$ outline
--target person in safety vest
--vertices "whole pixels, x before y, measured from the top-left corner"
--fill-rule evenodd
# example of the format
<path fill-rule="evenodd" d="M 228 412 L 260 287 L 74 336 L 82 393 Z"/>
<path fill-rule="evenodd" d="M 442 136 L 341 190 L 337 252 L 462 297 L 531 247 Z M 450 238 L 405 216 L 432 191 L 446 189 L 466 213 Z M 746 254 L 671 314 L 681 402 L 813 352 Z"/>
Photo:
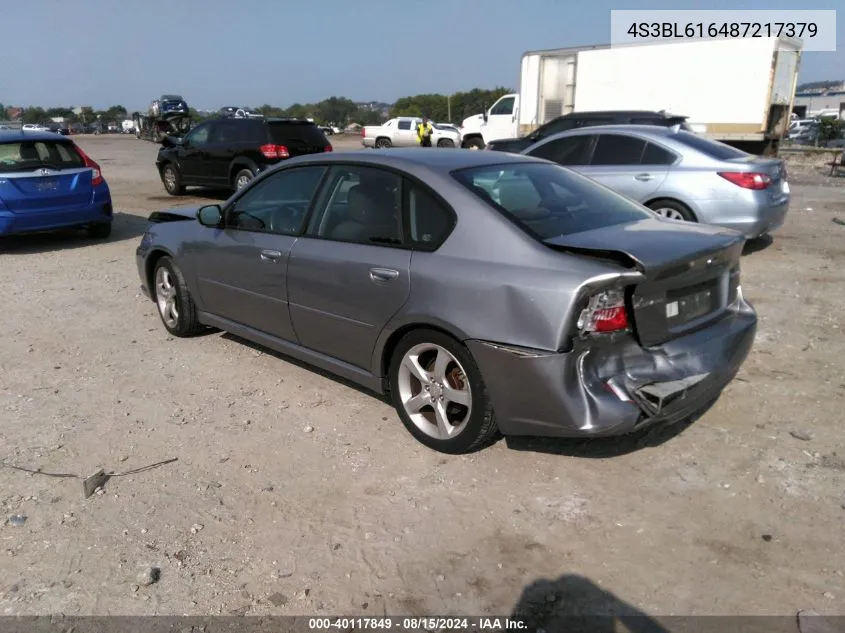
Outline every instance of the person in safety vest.
<path fill-rule="evenodd" d="M 421 147 L 432 147 L 432 142 L 433 128 L 431 123 L 427 116 L 423 116 L 422 120 L 417 127 L 417 137 Z"/>

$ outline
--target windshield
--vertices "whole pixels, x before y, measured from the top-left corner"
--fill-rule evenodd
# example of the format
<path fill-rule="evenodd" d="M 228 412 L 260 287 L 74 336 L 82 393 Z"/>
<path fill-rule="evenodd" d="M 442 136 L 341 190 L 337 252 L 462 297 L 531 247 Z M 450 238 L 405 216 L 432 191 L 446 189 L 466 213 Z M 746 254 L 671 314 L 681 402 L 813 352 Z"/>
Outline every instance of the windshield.
<path fill-rule="evenodd" d="M 489 203 L 518 226 L 541 241 L 552 238 L 640 220 L 651 217 L 650 211 L 603 186 L 560 166 L 543 163 L 518 163 L 470 168 L 453 172 L 453 177 L 483 200 Z"/>
<path fill-rule="evenodd" d="M 0 171 L 25 171 L 45 167 L 56 169 L 80 168 L 85 167 L 84 160 L 76 151 L 72 144 L 59 141 L 24 141 L 22 142 L 0 143 Z"/>

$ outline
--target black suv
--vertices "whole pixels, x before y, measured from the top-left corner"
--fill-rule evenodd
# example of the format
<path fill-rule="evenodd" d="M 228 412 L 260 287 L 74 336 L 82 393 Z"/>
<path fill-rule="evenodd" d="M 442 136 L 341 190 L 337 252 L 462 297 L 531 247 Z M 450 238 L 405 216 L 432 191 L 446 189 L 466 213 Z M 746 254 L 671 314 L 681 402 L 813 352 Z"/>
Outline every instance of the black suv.
<path fill-rule="evenodd" d="M 485 149 L 489 150 L 519 153 L 531 145 L 549 136 L 575 128 L 590 126 L 622 124 L 647 125 L 655 125 L 669 127 L 680 125 L 684 130 L 691 131 L 686 123 L 687 117 L 652 111 L 586 111 L 569 113 L 553 119 L 525 137 L 510 139 L 500 139 L 487 144 Z"/>
<path fill-rule="evenodd" d="M 244 119 L 221 118 L 203 122 L 195 127 L 183 138 L 166 137 L 155 161 L 165 188 L 170 195 L 183 195 L 186 186 L 240 189 L 261 172 L 290 157 L 332 151 L 332 146 L 322 131 L 314 123 L 300 119 Z"/>

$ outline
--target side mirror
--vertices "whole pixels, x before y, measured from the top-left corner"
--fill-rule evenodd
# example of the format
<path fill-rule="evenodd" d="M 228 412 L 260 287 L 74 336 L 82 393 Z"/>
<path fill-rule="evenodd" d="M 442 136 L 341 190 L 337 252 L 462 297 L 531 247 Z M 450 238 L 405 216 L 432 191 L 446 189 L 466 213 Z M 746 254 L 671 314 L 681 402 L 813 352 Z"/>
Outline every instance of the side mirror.
<path fill-rule="evenodd" d="M 223 218 L 222 208 L 218 205 L 207 205 L 198 209 L 196 216 L 199 223 L 204 226 L 215 228 L 221 225 Z"/>
<path fill-rule="evenodd" d="M 485 123 L 488 121 L 488 111 L 486 107 L 485 108 L 483 112 L 483 119 Z"/>

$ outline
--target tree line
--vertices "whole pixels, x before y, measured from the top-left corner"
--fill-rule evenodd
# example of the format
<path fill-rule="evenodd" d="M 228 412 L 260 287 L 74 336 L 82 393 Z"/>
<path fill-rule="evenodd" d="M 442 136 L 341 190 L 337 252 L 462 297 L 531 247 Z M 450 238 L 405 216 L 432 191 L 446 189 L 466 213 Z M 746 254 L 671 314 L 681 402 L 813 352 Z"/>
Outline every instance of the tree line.
<path fill-rule="evenodd" d="M 284 108 L 267 104 L 254 109 L 267 117 L 286 117 L 309 118 L 320 124 L 344 127 L 353 123 L 364 125 L 378 124 L 389 118 L 399 116 L 427 116 L 436 122 L 450 122 L 459 123 L 468 116 L 482 112 L 503 95 L 513 91 L 499 87 L 491 90 L 478 88 L 449 95 L 441 94 L 422 94 L 400 98 L 392 105 L 375 102 L 371 104 L 362 105 L 345 97 L 333 96 L 316 103 L 308 104 L 296 103 Z M 44 108 L 36 106 L 25 108 L 22 117 L 23 123 L 41 123 L 55 117 L 62 117 L 69 123 L 90 123 L 97 120 L 115 121 L 128 117 L 128 111 L 121 104 L 102 110 L 96 110 L 90 106 L 82 107 L 79 114 L 68 108 L 60 107 Z M 200 120 L 217 114 L 203 113 L 191 108 L 192 119 Z M 5 112 L 5 107 L 0 104 L 0 119 Z"/>

